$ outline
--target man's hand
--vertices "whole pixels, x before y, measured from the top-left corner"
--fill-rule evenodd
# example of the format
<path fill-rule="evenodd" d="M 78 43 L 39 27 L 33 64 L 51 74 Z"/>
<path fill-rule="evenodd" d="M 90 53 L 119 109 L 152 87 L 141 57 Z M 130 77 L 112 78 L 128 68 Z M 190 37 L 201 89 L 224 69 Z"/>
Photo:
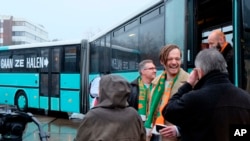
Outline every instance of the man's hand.
<path fill-rule="evenodd" d="M 194 87 L 196 83 L 197 83 L 199 79 L 199 76 L 198 71 L 200 71 L 196 68 L 194 68 L 190 74 L 187 80 L 188 83 L 193 87 Z"/>
<path fill-rule="evenodd" d="M 160 134 L 165 137 L 177 137 L 177 133 L 176 128 L 173 124 L 172 126 L 167 126 L 164 128 L 163 128 L 160 130 L 159 131 Z"/>

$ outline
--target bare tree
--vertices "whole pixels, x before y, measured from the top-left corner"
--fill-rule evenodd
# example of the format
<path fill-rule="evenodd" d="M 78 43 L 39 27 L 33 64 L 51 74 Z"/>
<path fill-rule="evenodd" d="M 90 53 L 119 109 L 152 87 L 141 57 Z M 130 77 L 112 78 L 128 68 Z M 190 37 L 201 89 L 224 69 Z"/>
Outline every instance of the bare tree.
<path fill-rule="evenodd" d="M 89 39 L 93 37 L 94 35 L 98 34 L 101 30 L 102 29 L 98 28 L 94 30 L 92 29 L 90 29 L 83 33 L 84 40 L 85 39 Z"/>

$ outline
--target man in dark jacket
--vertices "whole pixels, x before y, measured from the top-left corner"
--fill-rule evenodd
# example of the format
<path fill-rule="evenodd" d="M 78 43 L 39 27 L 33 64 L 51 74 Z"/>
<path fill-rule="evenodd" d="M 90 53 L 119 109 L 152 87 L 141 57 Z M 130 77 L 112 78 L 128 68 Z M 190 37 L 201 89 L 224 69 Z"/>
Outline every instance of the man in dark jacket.
<path fill-rule="evenodd" d="M 217 49 L 203 49 L 197 56 L 195 60 L 195 68 L 191 73 L 186 83 L 180 87 L 178 91 L 169 101 L 162 112 L 165 119 L 180 127 L 182 141 L 230 141 L 230 128 L 236 125 L 250 125 L 250 95 L 245 91 L 236 87 L 230 82 L 228 78 L 225 59 Z"/>
<path fill-rule="evenodd" d="M 140 76 L 135 79 L 135 80 L 131 82 L 131 93 L 128 100 L 129 106 L 135 107 L 134 108 L 138 111 L 141 116 L 142 120 L 145 121 L 146 117 L 145 117 L 147 108 L 146 110 L 147 100 L 148 99 L 147 95 L 149 92 L 152 86 L 151 85 L 152 80 L 156 77 L 156 68 L 152 60 L 148 59 L 140 62 L 139 65 L 138 69 L 140 74 Z M 140 97 L 142 99 L 139 99 L 139 95 Z"/>
<path fill-rule="evenodd" d="M 98 104 L 89 111 L 86 115 L 82 121 L 78 130 L 75 140 L 78 141 L 126 141 L 146 141 L 146 132 L 141 119 L 137 111 L 133 108 L 128 106 L 127 100 L 130 93 L 130 86 L 128 82 L 123 78 L 117 75 L 106 75 L 101 77 L 100 81 L 99 90 L 99 95 Z"/>
<path fill-rule="evenodd" d="M 219 30 L 213 30 L 208 37 L 208 40 L 209 48 L 217 48 L 221 53 L 225 59 L 227 63 L 227 68 L 229 75 L 229 80 L 233 83 L 234 83 L 234 79 L 233 74 L 234 74 L 233 67 L 233 53 L 234 55 L 233 49 L 230 43 L 227 42 L 225 36 L 223 32 Z"/>

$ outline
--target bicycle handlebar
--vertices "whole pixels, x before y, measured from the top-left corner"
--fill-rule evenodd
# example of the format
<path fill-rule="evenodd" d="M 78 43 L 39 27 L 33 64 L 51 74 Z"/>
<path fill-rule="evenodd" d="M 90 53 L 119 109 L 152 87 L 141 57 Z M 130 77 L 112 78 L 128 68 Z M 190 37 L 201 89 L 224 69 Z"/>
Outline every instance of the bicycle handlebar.
<path fill-rule="evenodd" d="M 39 130 L 39 136 L 41 141 L 47 141 L 47 140 L 49 137 L 48 133 L 44 131 L 39 121 L 33 116 L 31 118 L 32 120 L 37 126 Z"/>

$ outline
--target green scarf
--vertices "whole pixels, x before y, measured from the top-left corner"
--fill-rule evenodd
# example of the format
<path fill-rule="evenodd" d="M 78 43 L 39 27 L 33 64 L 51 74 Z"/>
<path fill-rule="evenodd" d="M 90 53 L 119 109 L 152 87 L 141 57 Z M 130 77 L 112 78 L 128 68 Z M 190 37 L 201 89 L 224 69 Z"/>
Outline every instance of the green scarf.
<path fill-rule="evenodd" d="M 158 106 L 163 94 L 164 94 L 165 88 L 166 75 L 165 71 L 163 71 L 157 84 L 155 87 L 155 88 L 151 96 L 151 103 L 149 107 L 149 111 L 148 116 L 144 124 L 145 127 L 148 128 L 152 128 L 152 123 L 154 116 L 155 112 L 157 112 L 157 110 L 156 110 Z M 172 84 L 171 87 L 171 89 L 177 79 L 178 74 L 174 79 Z"/>
<path fill-rule="evenodd" d="M 139 77 L 138 82 L 139 86 L 139 90 L 138 105 L 138 112 L 140 115 L 143 121 L 145 121 L 146 117 L 147 106 L 148 94 L 149 91 L 151 87 L 151 85 L 147 88 L 144 84 L 141 79 L 141 77 Z"/>

